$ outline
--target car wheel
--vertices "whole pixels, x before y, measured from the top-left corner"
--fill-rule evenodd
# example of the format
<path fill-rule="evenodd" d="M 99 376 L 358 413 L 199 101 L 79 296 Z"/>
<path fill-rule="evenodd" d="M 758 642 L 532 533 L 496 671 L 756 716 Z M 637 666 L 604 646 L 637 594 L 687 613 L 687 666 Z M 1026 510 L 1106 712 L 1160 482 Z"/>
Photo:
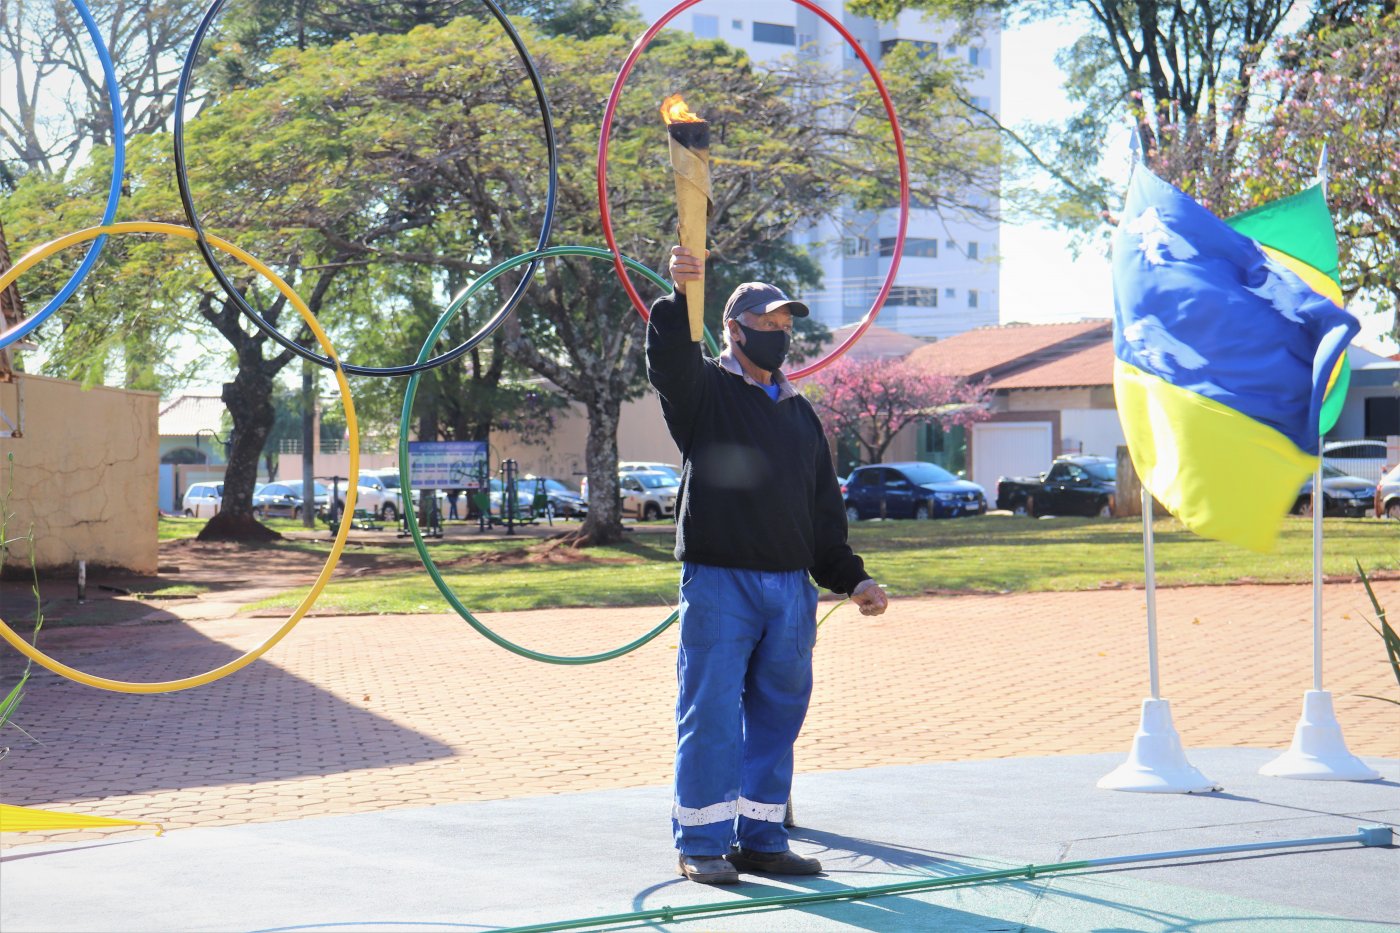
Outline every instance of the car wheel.
<path fill-rule="evenodd" d="M 1384 514 L 1386 518 L 1394 520 L 1400 520 L 1400 499 L 1387 503 L 1385 507 Z"/>
<path fill-rule="evenodd" d="M 1097 517 L 1102 518 L 1111 518 L 1113 514 L 1112 507 L 1106 498 L 1100 502 L 1097 512 Z"/>
<path fill-rule="evenodd" d="M 1309 496 L 1304 498 L 1300 499 L 1297 514 L 1306 517 L 1312 517 L 1314 513 L 1312 498 Z"/>
<path fill-rule="evenodd" d="M 194 512 L 190 509 L 186 508 L 183 513 L 185 517 L 190 518 L 194 517 Z"/>
<path fill-rule="evenodd" d="M 927 520 L 931 518 L 932 514 L 932 507 L 927 503 L 919 503 L 916 507 L 914 513 L 914 519 L 919 520 Z"/>
<path fill-rule="evenodd" d="M 1011 510 L 1014 515 L 1019 515 L 1023 516 L 1028 514 L 1025 500 L 1018 501 L 1020 502 L 1015 503 Z"/>
<path fill-rule="evenodd" d="M 299 506 L 293 508 L 293 519 L 300 520 L 302 513 L 302 508 Z"/>
<path fill-rule="evenodd" d="M 848 506 L 846 509 L 846 516 L 849 524 L 860 520 L 861 516 L 857 508 L 853 506 Z"/>
<path fill-rule="evenodd" d="M 385 503 L 381 509 L 381 518 L 385 521 L 396 521 L 398 517 L 398 511 L 396 507 L 393 503 Z"/>
<path fill-rule="evenodd" d="M 663 513 L 659 505 L 649 502 L 643 507 L 642 518 L 645 521 L 653 521 L 659 519 Z"/>

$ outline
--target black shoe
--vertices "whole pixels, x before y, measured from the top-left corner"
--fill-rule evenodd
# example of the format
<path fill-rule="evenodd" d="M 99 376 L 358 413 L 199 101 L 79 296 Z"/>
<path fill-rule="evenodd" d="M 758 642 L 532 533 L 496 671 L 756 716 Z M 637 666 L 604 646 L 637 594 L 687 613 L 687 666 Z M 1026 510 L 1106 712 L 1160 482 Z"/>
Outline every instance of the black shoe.
<path fill-rule="evenodd" d="M 789 850 L 773 853 L 759 852 L 735 848 L 725 857 L 739 871 L 786 875 L 806 875 L 817 874 L 822 871 L 821 863 L 815 858 L 803 857 Z"/>
<path fill-rule="evenodd" d="M 677 872 L 690 880 L 704 884 L 733 884 L 739 881 L 738 869 L 723 857 L 717 856 L 690 856 L 680 853 Z"/>

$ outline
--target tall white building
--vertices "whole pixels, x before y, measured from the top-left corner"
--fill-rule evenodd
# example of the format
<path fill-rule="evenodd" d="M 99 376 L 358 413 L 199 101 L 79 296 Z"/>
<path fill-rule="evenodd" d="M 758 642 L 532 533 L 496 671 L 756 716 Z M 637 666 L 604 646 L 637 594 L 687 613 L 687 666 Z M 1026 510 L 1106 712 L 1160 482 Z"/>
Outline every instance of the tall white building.
<path fill-rule="evenodd" d="M 941 338 L 999 321 L 999 226 L 994 222 L 971 222 L 948 219 L 929 209 L 912 209 L 898 276 L 878 320 L 884 326 L 916 337 Z M 808 246 L 823 268 L 823 285 L 800 296 L 811 308 L 814 317 L 833 329 L 860 319 L 871 306 L 892 260 L 898 220 L 897 205 L 882 211 L 844 210 L 839 216 L 794 236 L 795 240 Z M 834 69 L 849 67 L 865 70 L 839 34 L 819 16 L 789 0 L 708 0 L 680 14 L 669 26 L 689 31 L 699 38 L 717 38 L 744 50 L 759 64 L 788 56 L 820 59 Z M 1000 111 L 1000 31 L 993 27 L 969 46 L 951 43 L 952 27 L 914 13 L 903 13 L 896 23 L 882 23 L 846 12 L 844 0 L 822 0 L 822 7 L 840 19 L 876 63 L 899 42 L 917 43 L 921 53 L 958 58 L 982 71 L 967 89 L 976 104 L 993 113 Z M 652 22 L 672 7 L 672 0 L 635 0 L 641 15 Z M 891 191 L 891 204 L 897 203 L 897 191 Z"/>

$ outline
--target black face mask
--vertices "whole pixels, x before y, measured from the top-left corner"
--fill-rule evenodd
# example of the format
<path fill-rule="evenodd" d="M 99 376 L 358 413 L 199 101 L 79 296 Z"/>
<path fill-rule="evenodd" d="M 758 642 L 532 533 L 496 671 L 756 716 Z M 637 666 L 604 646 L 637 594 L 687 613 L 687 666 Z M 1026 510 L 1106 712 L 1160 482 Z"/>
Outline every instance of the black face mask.
<path fill-rule="evenodd" d="M 752 329 L 740 323 L 739 325 L 745 336 L 745 341 L 742 345 L 742 353 L 759 368 L 770 372 L 777 371 L 785 360 L 790 345 L 791 335 L 785 330 L 763 331 Z"/>

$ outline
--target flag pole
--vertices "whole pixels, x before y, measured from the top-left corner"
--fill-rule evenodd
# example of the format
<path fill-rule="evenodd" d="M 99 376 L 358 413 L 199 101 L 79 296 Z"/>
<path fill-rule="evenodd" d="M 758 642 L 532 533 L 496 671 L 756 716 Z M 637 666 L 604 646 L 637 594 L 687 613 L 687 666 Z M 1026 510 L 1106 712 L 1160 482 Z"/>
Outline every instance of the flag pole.
<path fill-rule="evenodd" d="M 1153 497 L 1144 483 L 1141 488 L 1141 507 L 1143 522 L 1143 538 L 1145 573 L 1145 586 L 1149 661 L 1150 697 L 1154 700 L 1161 700 L 1159 672 L 1155 582 L 1155 567 L 1153 517 Z"/>
<path fill-rule="evenodd" d="M 1349 752 L 1334 712 L 1331 694 L 1322 688 L 1322 610 L 1323 580 L 1322 576 L 1323 520 L 1323 462 L 1319 457 L 1311 494 L 1313 535 L 1313 690 L 1305 691 L 1302 715 L 1296 726 L 1290 748 L 1259 769 L 1261 775 L 1310 780 L 1342 780 L 1365 781 L 1381 779 L 1381 774 Z"/>
<path fill-rule="evenodd" d="M 1140 725 L 1126 761 L 1096 783 L 1100 789 L 1155 793 L 1200 793 L 1221 790 L 1218 786 L 1189 763 L 1172 720 L 1169 702 L 1161 697 L 1158 661 L 1153 520 L 1153 497 L 1146 483 L 1142 483 L 1141 494 L 1149 659 L 1150 697 L 1142 701 Z"/>
<path fill-rule="evenodd" d="M 1322 582 L 1323 522 L 1322 463 L 1320 459 L 1313 479 L 1312 498 L 1313 540 L 1312 559 L 1313 608 L 1313 691 L 1323 691 L 1322 656 Z"/>

